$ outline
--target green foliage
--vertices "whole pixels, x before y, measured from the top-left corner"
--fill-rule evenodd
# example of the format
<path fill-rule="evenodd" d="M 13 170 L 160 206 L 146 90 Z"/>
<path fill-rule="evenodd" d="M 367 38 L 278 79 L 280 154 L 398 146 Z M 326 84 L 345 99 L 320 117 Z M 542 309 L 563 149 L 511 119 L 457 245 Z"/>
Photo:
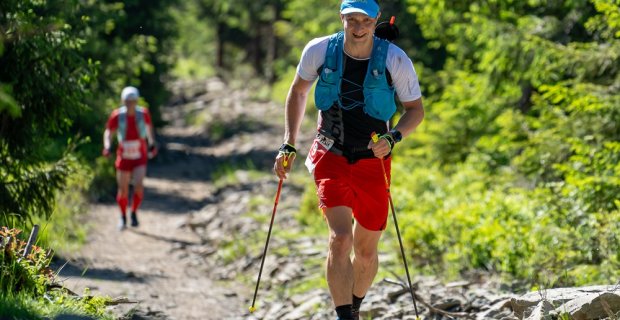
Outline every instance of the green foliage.
<path fill-rule="evenodd" d="M 92 177 L 93 176 L 92 180 L 88 188 L 88 194 L 90 199 L 101 200 L 110 200 L 114 198 L 115 194 L 114 190 L 116 190 L 116 171 L 114 165 L 114 158 L 99 157 L 95 159 Z"/>
<path fill-rule="evenodd" d="M 420 80 L 431 82 L 426 93 L 427 118 L 412 140 L 403 142 L 395 158 L 395 197 L 404 221 L 403 232 L 415 264 L 453 276 L 472 269 L 484 269 L 523 279 L 532 284 L 554 279 L 553 286 L 605 282 L 618 276 L 619 259 L 617 249 L 620 241 L 616 235 L 620 226 L 618 165 L 620 133 L 620 96 L 617 89 L 620 84 L 620 43 L 616 34 L 618 6 L 609 1 L 557 2 L 468 1 L 449 6 L 447 1 L 427 1 L 409 0 L 409 10 L 417 16 L 422 32 L 432 46 L 445 49 L 448 54 L 444 68 Z"/>
<path fill-rule="evenodd" d="M 79 55 L 83 41 L 67 23 L 67 19 L 75 14 L 75 5 L 48 5 L 43 1 L 3 1 L 0 10 L 4 13 L 0 19 L 0 25 L 4 31 L 0 39 L 6 48 L 0 57 L 0 83 L 4 83 L 3 94 L 19 105 L 20 112 L 10 112 L 0 112 L 0 130 L 2 158 L 8 157 L 22 159 L 30 163 L 38 162 L 35 151 L 49 142 L 49 136 L 66 130 L 71 124 L 74 117 L 86 107 L 83 102 L 94 73 L 94 67 L 84 58 Z"/>
<path fill-rule="evenodd" d="M 118 105 L 121 87 L 131 84 L 139 87 L 143 96 L 151 105 L 151 112 L 158 121 L 158 106 L 168 99 L 162 80 L 172 62 L 165 54 L 171 48 L 169 40 L 175 33 L 167 8 L 176 2 L 171 0 L 95 1 L 8 0 L 0 2 L 0 131 L 0 226 L 18 226 L 27 227 L 36 222 L 44 226 L 42 241 L 65 247 L 66 241 L 78 243 L 83 236 L 77 215 L 81 212 L 82 192 L 91 179 L 89 168 L 101 152 L 101 134 L 110 110 Z M 59 314 L 62 310 L 84 310 L 79 313 L 96 314 L 102 309 L 100 298 L 76 299 L 58 293 L 42 292 L 42 284 L 49 280 L 28 273 L 32 265 L 5 259 L 2 263 L 2 296 L 1 310 L 6 310 L 7 300 L 25 306 L 14 313 L 49 315 Z M 113 166 L 99 161 L 94 171 L 98 176 L 90 192 L 99 194 L 113 182 Z M 38 258 L 32 262 L 47 263 L 46 259 Z"/>
<path fill-rule="evenodd" d="M 54 191 L 63 187 L 69 175 L 73 174 L 77 156 L 84 163 L 90 163 L 99 155 L 101 148 L 101 133 L 110 110 L 118 105 L 118 95 L 122 87 L 129 84 L 136 85 L 152 105 L 151 112 L 157 121 L 159 112 L 157 107 L 168 98 L 161 79 L 172 63 L 161 55 L 170 49 L 169 39 L 174 35 L 174 27 L 166 9 L 175 2 L 166 0 L 156 1 L 103 2 L 91 1 L 20 1 L 8 0 L 1 3 L 0 35 L 0 180 L 3 200 L 0 206 L 0 222 L 7 224 L 10 219 L 27 220 L 33 215 L 49 216 L 54 206 Z M 83 143 L 73 149 L 77 135 Z"/>
<path fill-rule="evenodd" d="M 315 182 L 311 180 L 305 183 L 304 190 L 299 210 L 294 216 L 301 226 L 311 234 L 321 234 L 325 229 L 325 223 L 323 215 L 319 207 L 317 198 Z"/>
<path fill-rule="evenodd" d="M 84 214 L 88 209 L 87 197 L 85 197 L 86 192 L 92 179 L 91 173 L 85 169 L 81 169 L 77 173 L 72 175 L 63 189 L 56 195 L 56 205 L 54 210 L 49 218 L 37 216 L 33 218 L 33 223 L 41 226 L 38 239 L 38 243 L 42 246 L 53 248 L 58 252 L 68 252 L 76 250 L 85 242 L 87 230 L 85 222 L 87 218 Z M 22 224 L 22 228 L 28 227 Z"/>
<path fill-rule="evenodd" d="M 103 319 L 112 319 L 105 309 L 105 305 L 109 298 L 87 296 L 81 297 L 70 296 L 64 289 L 57 289 L 58 285 L 54 281 L 54 275 L 48 267 L 51 259 L 48 253 L 41 247 L 33 246 L 31 253 L 26 257 L 22 257 L 27 244 L 19 238 L 20 231 L 16 229 L 8 229 L 4 226 L 0 231 L 0 316 L 34 319 L 42 317 L 52 317 L 62 313 L 70 312 L 75 314 L 96 316 Z"/>
<path fill-rule="evenodd" d="M 44 163 L 37 165 L 26 165 L 23 161 L 13 160 L 8 154 L 8 149 L 0 149 L 0 153 L 4 159 L 0 168 L 0 207 L 0 225 L 15 225 L 25 220 L 27 221 L 35 216 L 49 217 L 54 210 L 56 195 L 56 191 L 64 187 L 69 176 L 76 172 L 76 160 L 68 154 L 56 163 L 49 165 Z"/>

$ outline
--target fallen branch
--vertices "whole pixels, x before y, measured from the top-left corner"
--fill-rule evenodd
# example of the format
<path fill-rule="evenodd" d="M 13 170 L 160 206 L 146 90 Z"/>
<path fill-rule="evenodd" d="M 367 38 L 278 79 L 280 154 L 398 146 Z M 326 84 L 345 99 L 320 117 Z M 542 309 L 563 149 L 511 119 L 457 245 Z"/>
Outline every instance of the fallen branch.
<path fill-rule="evenodd" d="M 123 304 L 135 304 L 139 303 L 137 301 L 129 300 L 128 298 L 124 297 L 119 297 L 121 298 L 117 298 L 110 300 L 112 301 L 106 301 L 105 304 L 107 306 L 113 306 Z"/>
<path fill-rule="evenodd" d="M 431 313 L 439 314 L 454 318 L 461 318 L 474 319 L 475 317 L 474 315 L 469 313 L 463 312 L 451 312 L 440 309 L 437 308 L 428 303 L 419 296 L 414 290 L 414 294 L 416 301 L 418 301 L 424 306 L 429 309 Z M 400 281 L 393 280 L 389 279 L 385 279 L 382 281 L 392 284 L 398 285 L 404 288 L 404 292 L 402 293 L 410 291 L 407 285 Z"/>

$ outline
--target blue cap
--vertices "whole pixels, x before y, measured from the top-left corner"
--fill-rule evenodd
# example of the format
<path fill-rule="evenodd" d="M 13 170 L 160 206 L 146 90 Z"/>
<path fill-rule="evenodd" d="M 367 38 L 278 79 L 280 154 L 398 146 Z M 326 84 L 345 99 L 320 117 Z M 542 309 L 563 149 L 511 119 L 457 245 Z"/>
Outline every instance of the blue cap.
<path fill-rule="evenodd" d="M 367 15 L 372 18 L 377 18 L 378 14 L 380 10 L 379 6 L 375 0 L 344 0 L 341 5 L 340 12 L 342 14 L 357 13 L 361 13 Z"/>

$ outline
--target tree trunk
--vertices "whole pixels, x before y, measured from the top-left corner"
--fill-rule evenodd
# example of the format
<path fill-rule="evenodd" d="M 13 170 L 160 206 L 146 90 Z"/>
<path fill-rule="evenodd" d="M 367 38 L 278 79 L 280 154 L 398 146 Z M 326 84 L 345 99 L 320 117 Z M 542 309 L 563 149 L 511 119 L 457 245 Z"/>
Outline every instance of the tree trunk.
<path fill-rule="evenodd" d="M 259 75 L 263 75 L 263 70 L 261 52 L 261 46 L 262 28 L 260 21 L 253 20 L 251 24 L 251 29 L 253 30 L 252 35 L 251 53 L 252 57 L 253 65 L 255 72 Z"/>
<path fill-rule="evenodd" d="M 218 75 L 220 70 L 224 68 L 224 44 L 225 46 L 224 37 L 225 27 L 224 23 L 218 21 L 217 26 L 217 33 L 216 64 L 218 71 Z"/>
<path fill-rule="evenodd" d="M 280 7 L 276 4 L 272 6 L 274 13 L 270 22 L 266 29 L 267 38 L 266 49 L 265 74 L 265 76 L 269 84 L 274 84 L 275 78 L 274 63 L 276 59 L 277 49 L 277 39 L 274 27 L 280 16 Z"/>

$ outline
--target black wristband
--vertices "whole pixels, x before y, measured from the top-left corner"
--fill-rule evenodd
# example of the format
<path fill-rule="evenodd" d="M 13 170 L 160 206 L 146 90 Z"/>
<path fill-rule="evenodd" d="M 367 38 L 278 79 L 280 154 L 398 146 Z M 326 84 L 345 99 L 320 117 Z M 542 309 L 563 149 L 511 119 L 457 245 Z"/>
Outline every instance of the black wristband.
<path fill-rule="evenodd" d="M 390 133 L 392 137 L 396 144 L 402 140 L 402 133 L 399 131 L 395 129 L 392 129 L 388 132 Z"/>
<path fill-rule="evenodd" d="M 293 146 L 287 143 L 283 143 L 285 144 L 282 144 L 278 151 L 279 151 L 279 153 L 289 154 L 290 153 L 296 153 L 296 148 Z"/>
<path fill-rule="evenodd" d="M 390 151 L 392 150 L 395 144 L 396 143 L 394 139 L 390 133 L 387 133 L 380 136 L 381 139 L 385 139 L 388 143 L 390 147 Z"/>

